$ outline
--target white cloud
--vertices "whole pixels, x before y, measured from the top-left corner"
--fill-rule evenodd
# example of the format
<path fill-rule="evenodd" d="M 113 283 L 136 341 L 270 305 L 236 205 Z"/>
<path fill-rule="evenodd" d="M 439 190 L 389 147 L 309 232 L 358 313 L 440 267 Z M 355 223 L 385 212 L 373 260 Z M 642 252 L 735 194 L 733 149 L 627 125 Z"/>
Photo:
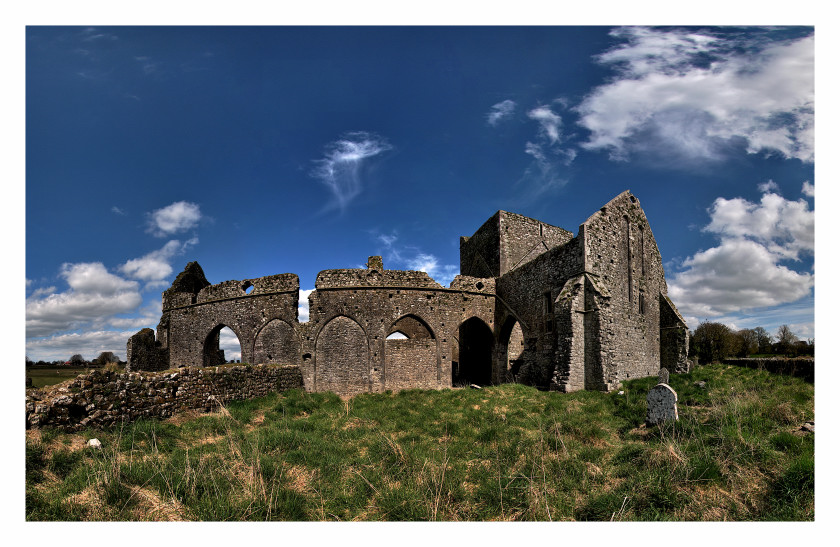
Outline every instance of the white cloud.
<path fill-rule="evenodd" d="M 241 345 L 239 339 L 230 327 L 225 327 L 220 331 L 219 348 L 225 351 L 225 358 L 227 361 L 236 360 L 241 360 Z"/>
<path fill-rule="evenodd" d="M 160 209 L 156 210 L 149 214 L 147 231 L 157 237 L 165 237 L 172 234 L 188 230 L 197 226 L 202 217 L 199 205 L 184 201 L 179 201 Z"/>
<path fill-rule="evenodd" d="M 702 230 L 719 235 L 720 241 L 717 246 L 701 251 L 683 262 L 684 271 L 677 273 L 669 283 L 671 297 L 690 323 L 696 323 L 698 318 L 715 317 L 794 302 L 809 295 L 814 283 L 814 275 L 807 272 L 797 272 L 782 264 L 785 260 L 798 260 L 800 255 L 814 253 L 814 215 L 804 200 L 789 201 L 774 193 L 765 193 L 758 204 L 740 198 L 730 199 L 718 198 L 710 209 L 710 223 Z"/>
<path fill-rule="evenodd" d="M 79 353 L 86 359 L 91 360 L 95 358 L 103 351 L 113 351 L 120 359 L 125 360 L 127 340 L 137 331 L 94 331 L 92 332 L 63 334 L 47 338 L 27 339 L 26 344 L 27 355 L 33 360 L 43 360 L 48 361 L 69 359 L 73 354 Z"/>
<path fill-rule="evenodd" d="M 67 292 L 46 294 L 47 290 L 37 290 L 26 301 L 26 328 L 28 337 L 43 336 L 70 329 L 88 322 L 121 313 L 131 312 L 139 306 L 142 301 L 137 282 L 123 279 L 108 272 L 101 263 L 63 264 L 61 274 L 71 288 Z"/>
<path fill-rule="evenodd" d="M 553 112 L 549 106 L 540 106 L 528 112 L 528 117 L 536 121 L 540 124 L 540 131 L 547 139 L 550 144 L 557 144 L 560 140 L 560 128 L 562 125 L 562 121 L 561 117 Z"/>
<path fill-rule="evenodd" d="M 448 286 L 459 272 L 460 268 L 458 265 L 442 264 L 436 256 L 425 252 L 412 245 L 395 245 L 399 238 L 396 231 L 392 231 L 390 235 L 372 233 L 373 237 L 384 245 L 383 255 L 386 269 L 402 269 L 426 272 L 430 277 L 443 286 Z"/>
<path fill-rule="evenodd" d="M 802 187 L 802 194 L 808 197 L 814 197 L 815 194 L 814 185 L 809 182 L 810 181 L 804 181 Z"/>
<path fill-rule="evenodd" d="M 767 182 L 759 184 L 758 188 L 762 193 L 775 192 L 779 192 L 780 189 L 777 183 L 772 180 L 768 180 Z"/>
<path fill-rule="evenodd" d="M 313 288 L 308 290 L 299 290 L 298 315 L 299 322 L 309 322 L 309 302 L 308 298 L 310 294 L 315 290 Z"/>
<path fill-rule="evenodd" d="M 187 251 L 189 247 L 198 243 L 198 238 L 193 238 L 183 243 L 178 240 L 170 240 L 160 249 L 139 258 L 129 260 L 118 269 L 128 277 L 149 282 L 147 288 L 159 287 L 159 282 L 171 275 L 173 270 L 170 264 L 172 258 Z"/>
<path fill-rule="evenodd" d="M 124 216 L 126 214 L 123 210 L 116 206 L 113 206 L 110 210 L 116 214 Z"/>
<path fill-rule="evenodd" d="M 593 132 L 584 148 L 608 150 L 614 159 L 624 159 L 632 152 L 657 150 L 667 154 L 678 153 L 686 157 L 712 159 L 720 155 L 725 146 L 742 142 L 749 154 L 764 151 L 808 162 L 813 162 L 814 102 L 814 36 L 763 47 L 737 48 L 745 45 L 733 39 L 683 31 L 646 28 L 626 28 L 613 31 L 612 35 L 623 39 L 625 43 L 599 56 L 598 62 L 616 69 L 618 76 L 611 82 L 595 89 L 576 109 L 581 115 L 580 124 Z"/>
<path fill-rule="evenodd" d="M 351 132 L 326 147 L 325 157 L 316 161 L 316 168 L 311 172 L 312 176 L 319 179 L 331 192 L 334 200 L 332 204 L 343 210 L 362 190 L 360 171 L 365 161 L 392 148 L 386 139 L 372 133 L 364 132 Z"/>
<path fill-rule="evenodd" d="M 741 198 L 728 199 L 722 198 L 716 199 L 710 211 L 711 221 L 703 230 L 719 234 L 725 238 L 746 238 L 751 239 L 765 246 L 768 251 L 787 259 L 797 259 L 800 252 L 814 252 L 814 211 L 810 210 L 806 200 L 790 201 L 774 193 L 764 193 L 760 203 L 753 203 Z"/>
<path fill-rule="evenodd" d="M 499 122 L 511 117 L 517 104 L 511 100 L 505 100 L 492 106 L 490 111 L 486 116 L 487 123 L 492 126 L 496 126 Z"/>
<path fill-rule="evenodd" d="M 542 105 L 527 112 L 528 118 L 538 123 L 538 130 L 534 140 L 526 142 L 525 151 L 533 159 L 515 186 L 516 194 L 521 197 L 517 200 L 523 203 L 536 201 L 546 194 L 563 187 L 569 180 L 563 176 L 562 167 L 570 165 L 576 157 L 577 153 L 573 148 L 564 148 L 562 145 L 565 139 L 561 131 L 562 125 L 562 118 L 552 110 L 550 106 Z M 552 102 L 565 106 L 565 100 L 558 99 Z"/>

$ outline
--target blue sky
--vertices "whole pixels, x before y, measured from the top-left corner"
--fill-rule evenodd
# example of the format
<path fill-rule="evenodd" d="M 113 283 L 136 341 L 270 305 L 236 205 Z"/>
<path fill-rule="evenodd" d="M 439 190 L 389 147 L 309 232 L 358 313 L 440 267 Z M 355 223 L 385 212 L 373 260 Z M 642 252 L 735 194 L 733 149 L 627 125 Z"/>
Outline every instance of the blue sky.
<path fill-rule="evenodd" d="M 801 338 L 814 338 L 814 28 L 808 27 L 32 27 L 26 29 L 26 352 L 31 359 L 65 359 L 75 352 L 92 359 L 101 351 L 113 351 L 124 359 L 127 336 L 159 322 L 161 293 L 190 260 L 198 260 L 211 283 L 289 272 L 299 274 L 304 297 L 321 269 L 360 267 L 370 255 L 381 254 L 388 269 L 421 269 L 446 286 L 458 272 L 458 236 L 470 235 L 498 209 L 518 212 L 576 232 L 580 223 L 617 194 L 629 188 L 641 201 L 661 252 L 671 296 L 692 327 L 706 318 L 739 328 L 791 326 Z M 237 352 L 234 339 L 225 341 L 229 358 Z"/>

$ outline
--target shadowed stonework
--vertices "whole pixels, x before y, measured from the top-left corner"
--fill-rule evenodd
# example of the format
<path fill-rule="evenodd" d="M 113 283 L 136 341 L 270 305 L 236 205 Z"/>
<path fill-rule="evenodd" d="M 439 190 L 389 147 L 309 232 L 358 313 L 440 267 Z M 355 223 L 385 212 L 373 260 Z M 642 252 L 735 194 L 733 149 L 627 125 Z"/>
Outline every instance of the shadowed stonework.
<path fill-rule="evenodd" d="M 333 391 L 342 395 L 410 388 L 441 388 L 464 384 L 486 385 L 513 381 L 559 391 L 614 389 L 622 379 L 654 375 L 663 367 L 674 373 L 687 371 L 688 327 L 668 297 L 660 255 L 639 201 L 628 190 L 615 198 L 579 226 L 578 234 L 516 214 L 498 211 L 471 236 L 460 238 L 461 272 L 447 289 L 420 271 L 385 270 L 381 257 L 370 257 L 366 268 L 320 271 L 309 299 L 310 322 L 300 323 L 297 316 L 299 280 L 293 273 L 210 285 L 198 263 L 191 262 L 163 295 L 163 313 L 155 335 L 147 328 L 128 340 L 128 370 L 162 370 L 183 366 L 208 366 L 224 362 L 217 335 L 225 325 L 240 339 L 243 363 L 298 365 L 307 391 Z"/>

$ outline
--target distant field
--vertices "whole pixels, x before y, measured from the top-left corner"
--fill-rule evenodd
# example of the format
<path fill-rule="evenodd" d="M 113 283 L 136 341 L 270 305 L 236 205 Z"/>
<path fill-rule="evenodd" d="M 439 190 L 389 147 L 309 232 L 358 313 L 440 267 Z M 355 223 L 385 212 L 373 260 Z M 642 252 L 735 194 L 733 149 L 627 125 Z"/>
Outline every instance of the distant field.
<path fill-rule="evenodd" d="M 26 376 L 32 378 L 33 382 L 33 387 L 42 387 L 50 385 L 54 385 L 83 373 L 90 369 L 84 368 L 57 367 L 53 368 L 26 368 Z"/>
<path fill-rule="evenodd" d="M 728 365 L 709 365 L 686 374 L 672 374 L 670 383 L 678 394 L 680 422 L 659 427 L 643 428 L 646 392 L 657 383 L 656 377 L 624 382 L 622 392 L 549 393 L 513 383 L 489 388 L 366 394 L 344 401 L 334 394 L 293 391 L 230 404 L 217 413 L 180 416 L 164 421 L 141 420 L 121 427 L 68 434 L 52 429 L 26 431 L 26 520 L 220 520 L 507 521 L 551 520 L 814 521 L 814 434 L 799 430 L 804 421 L 814 419 L 814 386 L 797 378 Z M 99 438 L 103 449 L 84 448 L 88 439 Z"/>

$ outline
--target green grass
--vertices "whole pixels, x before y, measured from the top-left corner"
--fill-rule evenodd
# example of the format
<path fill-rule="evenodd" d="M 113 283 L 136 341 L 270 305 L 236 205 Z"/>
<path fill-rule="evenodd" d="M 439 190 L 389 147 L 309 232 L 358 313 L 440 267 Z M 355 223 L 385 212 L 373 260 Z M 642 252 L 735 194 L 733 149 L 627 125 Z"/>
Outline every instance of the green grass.
<path fill-rule="evenodd" d="M 222 412 L 164 422 L 142 421 L 105 431 L 91 430 L 72 435 L 46 429 L 26 440 L 27 520 L 471 520 L 814 520 L 814 439 L 795 431 L 802 422 L 813 419 L 813 386 L 798 379 L 737 367 L 710 365 L 686 375 L 672 375 L 671 384 L 679 396 L 680 422 L 644 429 L 646 391 L 656 384 L 656 377 L 625 382 L 624 393 L 550 393 L 512 384 L 477 390 L 404 391 L 361 395 L 345 401 L 332 394 L 297 391 L 229 404 Z M 91 436 L 101 439 L 104 449 L 80 448 Z M 706 390 L 693 385 L 705 380 Z"/>
<path fill-rule="evenodd" d="M 54 368 L 26 368 L 26 376 L 32 378 L 33 383 L 32 387 L 38 388 L 53 385 L 75 377 L 86 372 L 87 368 L 56 367 Z"/>

